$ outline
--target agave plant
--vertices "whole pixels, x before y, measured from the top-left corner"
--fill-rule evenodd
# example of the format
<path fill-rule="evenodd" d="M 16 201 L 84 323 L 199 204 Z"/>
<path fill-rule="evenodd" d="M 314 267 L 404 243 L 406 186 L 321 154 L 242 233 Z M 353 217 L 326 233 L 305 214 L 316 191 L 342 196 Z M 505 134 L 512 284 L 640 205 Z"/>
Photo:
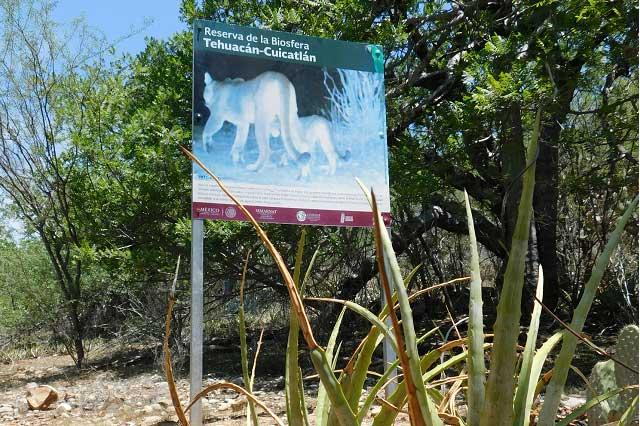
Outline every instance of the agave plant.
<path fill-rule="evenodd" d="M 373 191 L 363 189 L 372 207 L 377 261 L 380 280 L 388 303 L 378 315 L 353 302 L 335 299 L 313 299 L 317 302 L 338 303 L 344 306 L 325 348 L 317 342 L 304 306 L 303 287 L 317 253 L 313 257 L 301 283 L 304 241 L 304 231 L 298 244 L 294 273 L 290 273 L 281 256 L 258 223 L 216 176 L 190 152 L 183 148 L 183 152 L 212 178 L 246 216 L 274 260 L 281 274 L 291 302 L 290 328 L 287 352 L 285 390 L 288 424 L 308 426 L 309 422 L 301 371 L 298 362 L 298 337 L 301 333 L 320 383 L 315 414 L 315 425 L 335 425 L 350 426 L 362 423 L 374 402 L 381 402 L 381 409 L 372 420 L 375 426 L 393 425 L 399 413 L 406 409 L 412 425 L 466 424 L 456 407 L 456 396 L 466 383 L 467 423 L 471 425 L 528 425 L 536 398 L 549 382 L 539 424 L 548 425 L 555 423 L 559 400 L 577 343 L 584 339 L 580 334 L 598 285 L 626 224 L 637 208 L 637 196 L 629 205 L 595 265 L 571 324 L 553 335 L 537 348 L 539 320 L 542 308 L 543 270 L 539 271 L 535 301 L 524 349 L 518 346 L 521 300 L 530 223 L 540 116 L 538 112 L 527 153 L 527 168 L 524 172 L 521 199 L 493 335 L 484 332 L 480 270 L 470 202 L 464 193 L 470 240 L 470 291 L 468 336 L 448 342 L 425 354 L 419 354 L 418 345 L 438 330 L 434 329 L 421 336 L 416 335 L 410 302 L 425 293 L 468 278 L 463 278 L 440 284 L 409 295 L 405 286 L 416 270 L 403 279 L 389 236 L 380 216 Z M 350 309 L 370 322 L 371 328 L 341 369 L 336 370 L 340 345 L 336 345 L 344 309 Z M 284 423 L 251 392 L 252 379 L 245 374 L 245 389 L 227 382 L 205 387 L 183 411 L 175 391 L 168 348 L 169 315 L 165 340 L 165 367 L 173 401 L 180 421 L 186 425 L 185 413 L 197 399 L 216 388 L 229 388 L 245 395 L 250 401 L 264 410 L 279 424 Z M 398 354 L 398 360 L 379 375 L 370 390 L 365 386 L 375 350 L 386 337 Z M 552 370 L 542 375 L 543 367 L 552 349 L 563 341 L 561 352 Z M 616 394 L 611 391 L 592 399 L 576 411 L 584 410 Z M 376 396 L 395 379 L 400 382 L 387 399 Z M 244 346 L 243 363 L 247 364 L 244 312 L 241 307 L 241 338 Z M 453 367 L 458 367 L 459 375 L 442 379 L 440 375 Z M 257 425 L 258 417 L 249 404 L 248 421 Z M 491 361 L 486 383 L 485 353 L 490 349 Z M 447 392 L 438 390 L 438 384 L 452 383 Z M 445 360 L 440 355 L 453 349 L 458 351 Z M 398 377 L 393 376 L 398 366 L 401 372 Z M 391 318 L 391 327 L 384 322 Z M 493 343 L 486 342 L 493 336 Z"/>

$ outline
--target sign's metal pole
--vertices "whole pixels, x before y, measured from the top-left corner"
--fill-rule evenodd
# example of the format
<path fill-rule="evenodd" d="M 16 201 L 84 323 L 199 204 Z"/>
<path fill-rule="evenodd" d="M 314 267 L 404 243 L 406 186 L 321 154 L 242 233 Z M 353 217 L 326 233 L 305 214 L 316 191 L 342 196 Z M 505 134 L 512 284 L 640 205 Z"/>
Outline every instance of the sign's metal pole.
<path fill-rule="evenodd" d="M 203 357 L 203 242 L 204 236 L 202 219 L 192 219 L 191 273 L 191 336 L 190 359 L 190 400 L 202 389 Z M 190 421 L 192 426 L 202 426 L 202 408 L 201 399 L 192 406 L 190 414 Z"/>
<path fill-rule="evenodd" d="M 396 361 L 397 355 L 390 341 L 386 336 L 383 341 L 383 350 L 384 372 L 388 369 L 390 365 Z M 397 386 L 397 380 L 391 380 L 385 389 L 385 397 L 388 399 L 395 390 Z M 387 300 L 385 292 L 380 281 L 381 300 L 382 310 L 387 304 Z M 390 315 L 388 315 L 385 320 L 385 325 L 389 328 L 393 327 Z M 397 374 L 397 368 L 395 370 L 390 377 L 395 377 Z M 385 259 L 385 269 L 389 270 L 389 267 Z M 386 228 L 390 235 L 390 228 Z M 394 288 L 390 288 L 393 295 Z"/>

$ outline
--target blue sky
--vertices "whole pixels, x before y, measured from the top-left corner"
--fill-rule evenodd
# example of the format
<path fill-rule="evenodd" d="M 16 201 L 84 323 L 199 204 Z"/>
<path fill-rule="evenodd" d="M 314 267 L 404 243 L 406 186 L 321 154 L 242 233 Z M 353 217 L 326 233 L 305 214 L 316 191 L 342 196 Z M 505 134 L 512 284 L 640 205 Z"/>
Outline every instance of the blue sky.
<path fill-rule="evenodd" d="M 104 33 L 109 41 L 115 41 L 136 30 L 140 30 L 133 36 L 120 42 L 116 47 L 118 53 L 127 53 L 136 54 L 145 47 L 145 37 L 154 37 L 160 39 L 166 39 L 177 31 L 186 29 L 186 24 L 179 20 L 179 0 L 110 0 L 106 1 L 96 0 L 60 0 L 54 12 L 54 19 L 62 24 L 69 22 L 73 19 L 82 16 L 90 27 L 97 29 Z"/>

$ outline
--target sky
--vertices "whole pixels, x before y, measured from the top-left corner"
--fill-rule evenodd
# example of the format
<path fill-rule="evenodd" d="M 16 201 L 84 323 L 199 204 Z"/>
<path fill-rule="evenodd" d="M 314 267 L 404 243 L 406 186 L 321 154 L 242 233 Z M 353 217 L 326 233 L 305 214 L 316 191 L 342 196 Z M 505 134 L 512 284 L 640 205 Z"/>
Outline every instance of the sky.
<path fill-rule="evenodd" d="M 145 43 L 145 37 L 154 37 L 160 39 L 166 39 L 174 33 L 187 28 L 185 23 L 179 20 L 179 0 L 110 0 L 106 1 L 98 0 L 59 0 L 53 15 L 55 20 L 62 24 L 68 23 L 74 18 L 83 17 L 89 26 L 104 33 L 109 41 L 115 41 L 133 32 L 138 32 L 134 35 L 116 44 L 116 54 L 126 53 L 135 54 L 143 50 Z"/>

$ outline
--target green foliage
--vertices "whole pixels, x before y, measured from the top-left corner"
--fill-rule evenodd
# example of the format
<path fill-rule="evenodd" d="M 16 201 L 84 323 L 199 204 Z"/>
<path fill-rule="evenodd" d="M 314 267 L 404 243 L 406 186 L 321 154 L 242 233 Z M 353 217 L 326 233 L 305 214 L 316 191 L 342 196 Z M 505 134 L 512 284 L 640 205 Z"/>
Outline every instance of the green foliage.
<path fill-rule="evenodd" d="M 17 243 L 11 240 L 6 235 L 0 238 L 0 312 L 0 335 L 11 338 L 17 339 L 19 343 L 28 336 L 38 339 L 46 338 L 46 334 L 51 332 L 51 326 L 56 322 L 60 301 L 60 297 L 47 254 L 41 243 L 37 240 L 25 239 Z M 39 329 L 46 333 L 36 333 Z"/>

